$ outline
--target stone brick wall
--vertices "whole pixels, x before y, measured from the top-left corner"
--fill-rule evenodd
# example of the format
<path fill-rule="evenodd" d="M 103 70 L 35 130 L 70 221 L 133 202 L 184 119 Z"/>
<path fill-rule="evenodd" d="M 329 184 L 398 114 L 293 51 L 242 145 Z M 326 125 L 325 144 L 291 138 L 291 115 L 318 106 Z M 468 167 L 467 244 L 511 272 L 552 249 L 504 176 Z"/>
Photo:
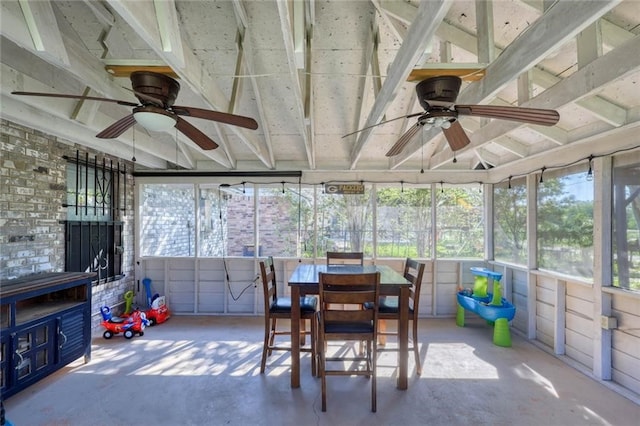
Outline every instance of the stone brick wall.
<path fill-rule="evenodd" d="M 62 206 L 66 201 L 66 161 L 62 156 L 75 157 L 78 148 L 83 156 L 86 151 L 82 148 L 53 136 L 0 119 L 0 282 L 36 273 L 64 271 L 65 245 L 63 220 L 67 217 L 66 208 Z M 111 282 L 95 284 L 92 289 L 93 331 L 101 333 L 99 308 L 104 305 L 110 306 L 117 312 L 122 309 L 124 292 L 134 289 L 134 241 L 133 176 L 128 172 L 125 177 L 127 181 L 125 194 L 127 208 L 120 220 L 124 221 L 123 234 L 124 253 L 121 266 L 124 278 Z M 116 162 L 125 163 L 128 170 L 132 170 L 132 163 L 116 158 L 106 157 Z M 102 153 L 90 151 L 88 155 L 102 157 Z"/>

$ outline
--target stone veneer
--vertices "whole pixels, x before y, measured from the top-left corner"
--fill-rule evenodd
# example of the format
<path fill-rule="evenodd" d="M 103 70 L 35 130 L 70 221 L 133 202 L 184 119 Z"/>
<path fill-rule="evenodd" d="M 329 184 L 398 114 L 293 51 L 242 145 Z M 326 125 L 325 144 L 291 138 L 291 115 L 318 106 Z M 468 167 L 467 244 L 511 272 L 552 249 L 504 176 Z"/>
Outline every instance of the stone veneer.
<path fill-rule="evenodd" d="M 75 157 L 77 149 L 84 159 L 86 149 L 70 142 L 5 120 L 0 121 L 0 282 L 36 273 L 64 271 L 65 248 L 64 225 L 59 222 L 67 218 L 66 208 L 62 206 L 66 199 L 66 161 L 62 156 Z M 115 313 L 122 309 L 124 292 L 134 289 L 134 241 L 133 176 L 126 173 L 126 210 L 120 220 L 124 221 L 123 234 L 124 253 L 122 260 L 123 279 L 110 282 L 95 283 L 92 289 L 92 329 L 95 334 L 102 333 L 100 307 L 105 305 L 113 308 Z M 118 158 L 105 157 L 114 161 L 126 164 L 127 170 L 132 170 L 132 163 Z M 96 154 L 100 160 L 104 154 L 89 150 L 90 159 Z"/>

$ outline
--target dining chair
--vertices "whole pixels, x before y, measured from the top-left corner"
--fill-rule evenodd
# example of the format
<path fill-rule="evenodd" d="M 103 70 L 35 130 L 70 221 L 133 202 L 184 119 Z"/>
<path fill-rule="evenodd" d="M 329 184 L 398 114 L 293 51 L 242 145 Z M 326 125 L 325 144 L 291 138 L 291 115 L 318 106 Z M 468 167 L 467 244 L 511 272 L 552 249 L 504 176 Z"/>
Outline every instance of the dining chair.
<path fill-rule="evenodd" d="M 420 358 L 418 339 L 418 327 L 419 301 L 421 286 L 425 265 L 413 259 L 407 258 L 405 263 L 403 276 L 412 283 L 409 296 L 409 319 L 412 323 L 412 341 L 409 350 L 413 350 L 415 358 L 416 368 L 416 373 L 418 376 L 422 373 Z M 397 327 L 395 332 L 390 332 L 386 330 L 385 320 L 399 320 L 399 310 L 398 297 L 394 296 L 383 296 L 380 300 L 378 317 L 380 321 L 378 335 L 381 336 L 397 335 Z M 380 345 L 377 351 L 397 351 L 399 348 L 391 348 Z M 367 309 L 370 306 L 366 305 Z"/>
<path fill-rule="evenodd" d="M 326 376 L 365 376 L 371 379 L 371 411 L 376 413 L 376 365 L 378 310 L 380 279 L 380 272 L 348 274 L 319 273 L 319 299 L 320 305 L 318 313 L 318 339 L 316 345 L 318 352 L 318 374 L 321 378 L 322 396 L 322 412 L 326 411 L 327 389 Z M 327 344 L 332 341 L 349 341 L 366 342 L 366 350 L 360 353 L 354 351 L 352 357 L 350 351 L 335 351 L 334 347 Z M 362 306 L 366 304 L 372 309 L 336 309 L 332 307 L 336 305 L 350 304 Z M 364 369 L 357 368 L 364 365 Z"/>
<path fill-rule="evenodd" d="M 291 330 L 278 328 L 277 319 L 291 319 L 292 308 L 291 297 L 278 296 L 275 270 L 272 256 L 260 262 L 260 271 L 263 285 L 265 329 L 260 372 L 262 375 L 265 371 L 267 357 L 271 355 L 273 351 L 291 351 L 291 346 L 279 346 L 275 340 L 276 336 L 283 335 L 291 336 Z M 315 315 L 317 308 L 317 298 L 313 296 L 302 296 L 300 300 L 300 326 L 301 342 L 305 342 L 305 337 L 309 334 L 311 338 L 310 347 L 305 345 L 299 349 L 303 352 L 311 352 L 312 375 L 316 377 L 316 320 Z M 310 321 L 310 332 L 306 331 L 305 321 Z"/>
<path fill-rule="evenodd" d="M 363 252 L 341 252 L 327 251 L 327 266 L 336 266 L 349 264 L 353 264 L 363 266 L 363 261 L 364 259 Z"/>

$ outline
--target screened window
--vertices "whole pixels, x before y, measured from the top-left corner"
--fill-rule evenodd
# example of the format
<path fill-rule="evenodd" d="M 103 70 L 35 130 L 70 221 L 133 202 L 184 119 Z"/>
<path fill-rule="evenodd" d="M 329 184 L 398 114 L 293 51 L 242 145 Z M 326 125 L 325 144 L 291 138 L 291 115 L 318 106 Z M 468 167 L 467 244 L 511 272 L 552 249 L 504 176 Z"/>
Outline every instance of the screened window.
<path fill-rule="evenodd" d="M 206 257 L 222 257 L 225 253 L 227 231 L 226 226 L 226 216 L 225 201 L 231 198 L 232 194 L 224 193 L 217 186 L 206 186 L 202 185 L 199 189 L 199 256 Z"/>
<path fill-rule="evenodd" d="M 290 257 L 313 257 L 314 226 L 313 207 L 314 192 L 313 188 L 285 184 L 274 186 L 260 186 L 258 204 L 259 229 L 258 234 L 259 245 L 263 255 Z"/>
<path fill-rule="evenodd" d="M 592 279 L 593 269 L 593 182 L 587 179 L 584 169 L 577 171 L 564 171 L 553 173 L 547 172 L 543 174 L 543 182 L 538 184 L 537 195 L 537 203 L 538 267 L 570 275 Z"/>
<path fill-rule="evenodd" d="M 515 264 L 526 265 L 527 261 L 527 186 L 524 178 L 494 185 L 493 191 L 493 209 L 494 259 Z"/>
<path fill-rule="evenodd" d="M 613 285 L 619 287 L 631 290 L 640 291 L 640 164 L 631 166 L 614 168 L 613 196 L 614 200 L 613 215 Z"/>
<path fill-rule="evenodd" d="M 317 252 L 319 257 L 325 256 L 326 251 L 362 251 L 367 258 L 373 256 L 373 235 L 371 186 L 365 186 L 365 194 L 344 194 L 322 193 L 318 198 L 318 247 Z"/>
<path fill-rule="evenodd" d="M 437 218 L 436 231 L 436 256 L 442 258 L 484 258 L 484 231 L 483 208 L 483 196 L 478 186 L 457 186 L 451 188 L 441 187 L 436 194 L 436 212 Z"/>
<path fill-rule="evenodd" d="M 141 256 L 149 256 L 186 257 L 195 255 L 195 218 L 194 185 L 190 184 L 146 184 L 141 187 L 140 208 L 140 217 L 141 225 L 140 240 Z"/>
<path fill-rule="evenodd" d="M 257 256 L 265 255 L 262 247 L 255 247 L 255 191 L 252 185 L 248 185 L 241 187 L 234 186 L 230 187 L 220 186 L 221 199 L 220 204 L 221 210 L 222 232 L 224 239 L 223 256 L 255 256 L 257 248 Z"/>
<path fill-rule="evenodd" d="M 377 257 L 416 257 L 420 258 L 431 257 L 431 251 L 433 236 L 431 224 L 431 190 L 427 188 L 412 189 L 394 188 L 378 188 L 377 193 L 376 209 L 377 215 Z"/>

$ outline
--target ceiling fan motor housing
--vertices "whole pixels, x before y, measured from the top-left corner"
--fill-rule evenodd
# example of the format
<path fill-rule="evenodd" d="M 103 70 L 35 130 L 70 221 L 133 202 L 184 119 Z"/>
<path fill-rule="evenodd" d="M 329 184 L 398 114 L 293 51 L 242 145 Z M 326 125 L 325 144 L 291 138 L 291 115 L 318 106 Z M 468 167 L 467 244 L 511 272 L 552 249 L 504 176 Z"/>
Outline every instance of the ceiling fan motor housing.
<path fill-rule="evenodd" d="M 453 76 L 439 76 L 426 79 L 417 84 L 416 89 L 418 99 L 422 107 L 426 110 L 431 109 L 429 101 L 434 101 L 450 103 L 454 103 L 458 96 L 462 81 L 459 77 Z"/>
<path fill-rule="evenodd" d="M 161 99 L 166 107 L 169 107 L 173 105 L 180 89 L 180 84 L 172 78 L 163 74 L 146 71 L 138 71 L 131 73 L 130 78 L 132 83 L 132 87 L 134 91 L 138 92 Z"/>

